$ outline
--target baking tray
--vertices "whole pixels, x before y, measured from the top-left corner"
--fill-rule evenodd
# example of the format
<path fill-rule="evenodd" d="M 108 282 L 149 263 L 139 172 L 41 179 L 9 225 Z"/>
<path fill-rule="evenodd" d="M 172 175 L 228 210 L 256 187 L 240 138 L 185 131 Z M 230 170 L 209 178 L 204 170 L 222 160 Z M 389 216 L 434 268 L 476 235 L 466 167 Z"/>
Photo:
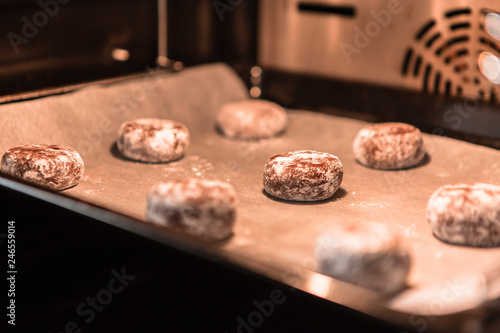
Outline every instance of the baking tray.
<path fill-rule="evenodd" d="M 500 184 L 500 151 L 438 136 L 424 135 L 428 156 L 425 162 L 417 168 L 398 171 L 385 171 L 366 168 L 355 161 L 352 150 L 352 142 L 358 130 L 366 124 L 360 121 L 298 110 L 288 110 L 289 124 L 286 132 L 275 138 L 257 141 L 240 141 L 224 138 L 215 128 L 216 113 L 222 104 L 249 98 L 245 86 L 230 68 L 222 63 L 188 68 L 180 73 L 161 74 L 150 72 L 139 78 L 111 85 L 89 87 L 67 94 L 0 106 L 0 127 L 3 131 L 0 141 L 0 153 L 15 145 L 35 143 L 51 143 L 71 146 L 79 151 L 85 161 L 85 174 L 78 185 L 59 194 L 86 202 L 136 219 L 138 224 L 144 223 L 147 194 L 151 186 L 162 180 L 193 178 L 226 180 L 235 187 L 238 197 L 237 219 L 231 239 L 208 246 L 233 263 L 297 288 L 389 321 L 415 329 L 431 327 L 442 330 L 459 325 L 467 318 L 479 318 L 491 312 L 491 302 L 500 296 L 497 279 L 500 275 L 500 248 L 472 248 L 445 244 L 433 236 L 425 217 L 426 204 L 433 191 L 443 184 L 481 182 Z M 315 273 L 316 262 L 313 257 L 315 238 L 330 226 L 350 221 L 365 224 L 375 222 L 384 223 L 401 235 L 412 254 L 412 264 L 407 289 L 397 295 L 388 297 Z M 338 156 L 344 165 L 344 181 L 332 199 L 315 203 L 287 202 L 271 198 L 262 191 L 262 168 L 270 156 L 300 148 L 328 152 Z M 191 144 L 184 158 L 170 163 L 160 164 L 139 163 L 122 158 L 117 151 L 115 141 L 120 123 L 139 117 L 159 117 L 184 122 L 191 132 Z"/>

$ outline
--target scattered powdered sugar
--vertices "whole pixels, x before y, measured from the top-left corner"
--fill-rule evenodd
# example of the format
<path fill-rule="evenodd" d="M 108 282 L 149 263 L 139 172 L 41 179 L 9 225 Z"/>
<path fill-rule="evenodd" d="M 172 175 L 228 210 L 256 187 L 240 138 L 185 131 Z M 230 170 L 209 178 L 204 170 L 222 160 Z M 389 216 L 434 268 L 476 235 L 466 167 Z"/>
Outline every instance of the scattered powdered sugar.
<path fill-rule="evenodd" d="M 360 202 L 352 203 L 349 205 L 352 207 L 361 207 L 380 208 L 387 208 L 391 206 L 390 203 L 382 202 L 374 202 L 358 201 Z"/>
<path fill-rule="evenodd" d="M 427 208 L 427 219 L 434 233 L 438 238 L 451 243 L 473 246 L 496 246 L 500 244 L 500 186 L 489 184 L 478 183 L 474 184 L 467 184 L 447 185 L 440 188 L 434 192 L 429 200 Z"/>
<path fill-rule="evenodd" d="M 197 176 L 202 176 L 207 172 L 214 170 L 214 168 L 212 164 L 207 160 L 198 156 L 195 156 L 192 161 L 196 164 L 190 168 L 195 174 Z"/>
<path fill-rule="evenodd" d="M 408 238 L 414 238 L 418 237 L 419 234 L 418 234 L 415 229 L 417 225 L 413 224 L 410 226 L 397 225 L 397 227 L 400 231 L 400 233 L 403 237 Z"/>

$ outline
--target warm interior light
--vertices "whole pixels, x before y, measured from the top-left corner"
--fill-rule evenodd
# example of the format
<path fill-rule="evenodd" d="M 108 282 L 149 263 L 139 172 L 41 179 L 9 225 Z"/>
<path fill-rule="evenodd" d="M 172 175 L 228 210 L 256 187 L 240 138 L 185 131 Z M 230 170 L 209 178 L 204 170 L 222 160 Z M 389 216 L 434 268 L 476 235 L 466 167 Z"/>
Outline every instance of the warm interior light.
<path fill-rule="evenodd" d="M 260 77 L 262 75 L 262 71 L 261 67 L 257 66 L 255 66 L 251 68 L 251 76 L 254 77 Z"/>
<path fill-rule="evenodd" d="M 484 23 L 485 29 L 488 34 L 494 38 L 498 40 L 500 40 L 500 14 L 492 12 L 485 14 Z"/>
<path fill-rule="evenodd" d="M 329 295 L 331 290 L 330 290 L 332 286 L 331 281 L 332 283 L 332 279 L 326 276 L 319 274 L 314 273 L 310 278 L 308 285 L 308 291 L 313 294 L 321 297 L 325 297 Z"/>
<path fill-rule="evenodd" d="M 479 68 L 482 74 L 490 81 L 494 83 L 500 83 L 500 59 L 494 55 L 488 52 L 483 52 L 479 55 L 478 62 Z"/>
<path fill-rule="evenodd" d="M 255 98 L 259 98 L 261 96 L 261 92 L 262 93 L 260 88 L 258 87 L 253 87 L 250 89 L 250 93 L 251 97 Z"/>
<path fill-rule="evenodd" d="M 184 68 L 184 64 L 182 62 L 178 61 L 176 61 L 173 65 L 173 69 L 176 71 L 180 71 Z"/>
<path fill-rule="evenodd" d="M 130 58 L 130 54 L 128 50 L 118 48 L 114 48 L 116 49 L 113 49 L 112 54 L 111 54 L 113 59 L 119 61 L 126 61 Z"/>

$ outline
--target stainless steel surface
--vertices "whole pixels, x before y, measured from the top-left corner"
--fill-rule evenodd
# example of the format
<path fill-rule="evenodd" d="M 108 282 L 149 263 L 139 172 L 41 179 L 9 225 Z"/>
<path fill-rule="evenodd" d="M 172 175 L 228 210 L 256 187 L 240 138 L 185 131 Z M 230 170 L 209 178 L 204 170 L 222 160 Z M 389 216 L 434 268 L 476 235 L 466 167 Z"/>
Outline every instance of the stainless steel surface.
<path fill-rule="evenodd" d="M 159 66 L 166 67 L 168 66 L 168 49 L 167 12 L 167 0 L 158 0 L 158 52 L 157 63 Z"/>
<path fill-rule="evenodd" d="M 267 68 L 384 85 L 466 97 L 498 100 L 500 92 L 499 86 L 486 78 L 478 69 L 478 55 L 485 50 L 498 57 L 500 53 L 500 42 L 481 27 L 485 17 L 483 10 L 500 11 L 500 2 L 493 0 L 438 1 L 428 0 L 411 1 L 377 0 L 373 1 L 355 0 L 344 1 L 338 0 L 263 0 L 260 9 L 260 45 L 259 64 Z M 299 10 L 299 4 L 319 4 L 331 7 L 350 7 L 354 9 L 354 16 Z M 434 25 L 419 38 L 416 37 L 425 26 L 434 21 Z M 403 73 L 404 62 L 410 48 L 411 52 L 406 72 Z M 464 13 L 452 15 L 457 10 Z"/>
<path fill-rule="evenodd" d="M 425 135 L 425 142 L 430 158 L 426 164 L 414 169 L 399 171 L 383 171 L 366 168 L 354 161 L 351 145 L 354 137 L 364 122 L 297 110 L 288 110 L 290 121 L 286 132 L 279 137 L 258 141 L 236 141 L 221 136 L 214 128 L 217 110 L 224 103 L 248 98 L 245 86 L 226 65 L 210 65 L 185 70 L 181 73 L 150 76 L 109 86 L 91 87 L 64 95 L 0 106 L 0 127 L 4 130 L 0 142 L 0 154 L 13 145 L 46 142 L 72 146 L 80 152 L 85 162 L 85 174 L 79 185 L 61 193 L 144 221 L 147 192 L 153 184 L 162 180 L 192 177 L 227 181 L 234 186 L 238 194 L 239 205 L 233 238 L 211 246 L 233 262 L 294 287 L 387 320 L 418 329 L 410 319 L 418 315 L 426 319 L 439 316 L 428 323 L 436 326 L 441 319 L 458 326 L 467 318 L 478 318 L 476 311 L 491 299 L 496 299 L 500 294 L 495 279 L 488 277 L 491 271 L 500 267 L 500 248 L 480 249 L 449 245 L 434 238 L 425 218 L 427 200 L 436 188 L 447 183 L 482 182 L 500 184 L 500 151 L 441 137 Z M 412 267 L 408 282 L 408 289 L 389 299 L 360 288 L 315 273 L 313 250 L 316 237 L 330 226 L 352 220 L 361 224 L 378 222 L 387 224 L 401 236 L 412 253 Z M 262 192 L 262 170 L 268 158 L 278 153 L 300 149 L 311 149 L 336 154 L 344 164 L 345 177 L 341 187 L 332 199 L 316 203 L 294 203 L 272 199 Z M 114 146 L 119 125 L 124 121 L 139 117 L 162 117 L 184 122 L 191 131 L 192 141 L 185 157 L 178 161 L 165 164 L 147 164 L 122 159 Z"/>

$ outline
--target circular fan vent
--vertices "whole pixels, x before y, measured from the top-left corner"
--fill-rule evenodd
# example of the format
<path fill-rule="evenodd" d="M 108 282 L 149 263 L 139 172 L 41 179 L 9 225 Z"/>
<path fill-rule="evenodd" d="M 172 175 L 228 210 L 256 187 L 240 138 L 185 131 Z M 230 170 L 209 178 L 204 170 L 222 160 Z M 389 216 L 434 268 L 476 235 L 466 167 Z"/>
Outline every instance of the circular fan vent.
<path fill-rule="evenodd" d="M 409 79 L 421 81 L 422 90 L 427 93 L 440 94 L 450 96 L 467 97 L 494 102 L 498 102 L 500 94 L 500 86 L 487 79 L 480 71 L 478 61 L 481 54 L 486 51 L 498 57 L 500 56 L 500 47 L 486 32 L 482 23 L 487 10 L 475 13 L 469 8 L 458 8 L 445 13 L 438 19 L 432 19 L 424 24 L 416 33 L 414 38 L 416 43 L 408 48 L 403 60 L 402 69 L 402 75 Z"/>

